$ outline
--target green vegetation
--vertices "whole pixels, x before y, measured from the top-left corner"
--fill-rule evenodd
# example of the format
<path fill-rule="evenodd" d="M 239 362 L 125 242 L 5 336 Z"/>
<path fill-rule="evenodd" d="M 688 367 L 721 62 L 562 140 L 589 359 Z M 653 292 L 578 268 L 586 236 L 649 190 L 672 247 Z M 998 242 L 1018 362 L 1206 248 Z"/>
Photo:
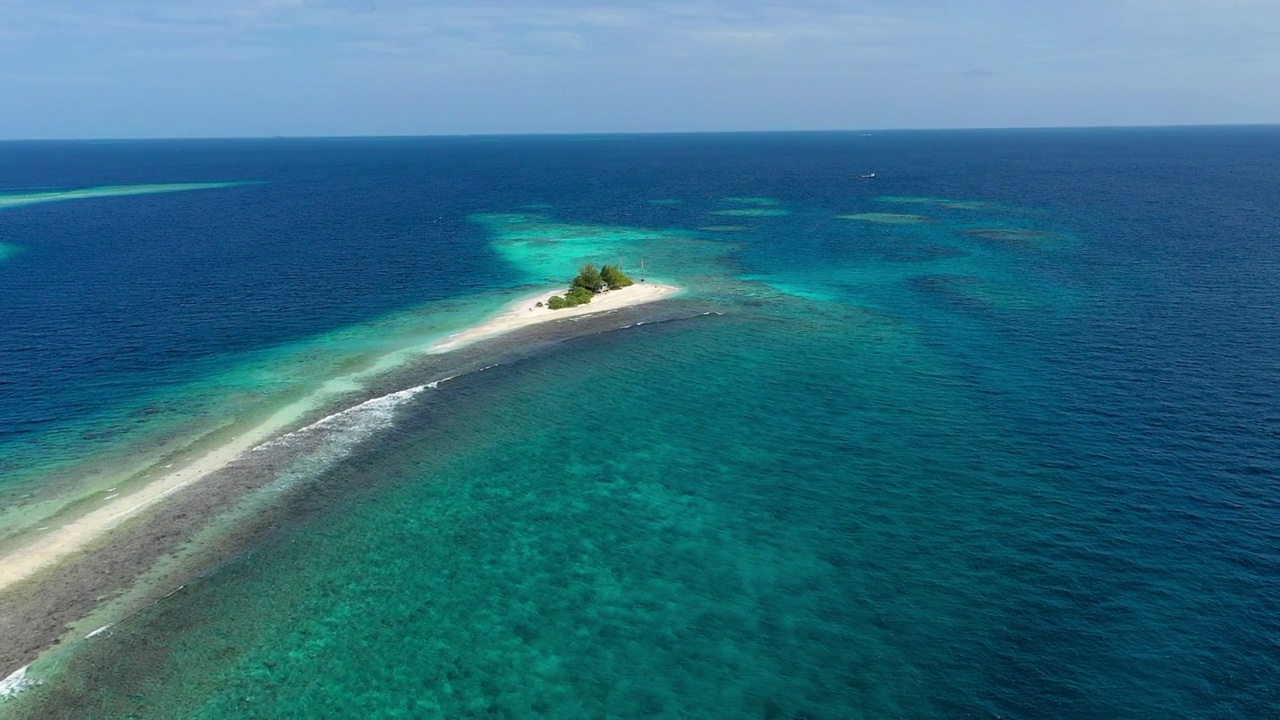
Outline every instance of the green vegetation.
<path fill-rule="evenodd" d="M 562 296 L 558 295 L 551 297 L 548 302 L 548 306 L 553 310 L 581 305 L 589 303 L 594 293 L 591 291 L 581 287 L 573 287 Z"/>
<path fill-rule="evenodd" d="M 601 274 L 592 264 L 587 264 L 582 266 L 579 274 L 575 277 L 571 283 L 571 289 L 576 288 L 584 289 L 592 293 L 598 292 L 604 285 Z"/>
<path fill-rule="evenodd" d="M 598 270 L 591 264 L 586 264 L 581 268 L 579 273 L 573 280 L 569 289 L 563 296 L 557 295 L 551 297 L 547 304 L 552 310 L 582 305 L 590 302 L 593 295 L 603 291 L 616 289 L 634 284 L 617 266 L 605 265 Z"/>
<path fill-rule="evenodd" d="M 621 271 L 618 267 L 610 265 L 605 265 L 601 268 L 600 275 L 602 280 L 607 286 L 611 290 L 633 285 L 633 281 Z"/>

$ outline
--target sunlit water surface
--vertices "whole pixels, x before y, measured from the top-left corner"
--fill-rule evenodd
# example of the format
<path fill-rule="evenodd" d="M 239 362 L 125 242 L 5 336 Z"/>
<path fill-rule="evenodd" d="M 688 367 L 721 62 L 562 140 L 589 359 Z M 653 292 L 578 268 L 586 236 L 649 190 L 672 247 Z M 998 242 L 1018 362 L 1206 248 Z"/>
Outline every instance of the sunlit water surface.
<path fill-rule="evenodd" d="M 1280 319 L 1280 132 L 1273 129 L 1178 130 L 0 145 L 0 377 L 0 535 L 20 532 L 69 499 L 99 492 L 124 461 L 140 467 L 218 440 L 220 429 L 250 420 L 382 358 L 390 372 L 351 402 L 433 381 L 395 353 L 476 321 L 521 290 L 603 261 L 689 289 L 660 313 L 633 315 L 610 331 L 503 355 L 502 363 L 407 395 L 373 425 L 333 427 L 326 462 L 310 465 L 279 526 L 253 552 L 31 671 L 45 683 L 0 706 L 0 714 L 36 717 L 183 717 L 1266 718 L 1280 705 Z M 143 184 L 165 192 L 106 192 Z"/>

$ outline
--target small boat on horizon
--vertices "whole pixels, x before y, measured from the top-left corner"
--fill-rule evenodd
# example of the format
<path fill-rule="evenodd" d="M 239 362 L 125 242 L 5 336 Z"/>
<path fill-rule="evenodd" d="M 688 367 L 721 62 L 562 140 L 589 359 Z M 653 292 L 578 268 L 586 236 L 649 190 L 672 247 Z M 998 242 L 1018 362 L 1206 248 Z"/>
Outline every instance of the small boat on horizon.
<path fill-rule="evenodd" d="M 865 174 L 858 176 L 862 179 L 871 179 L 876 177 L 876 173 L 873 172 L 869 174 Z"/>

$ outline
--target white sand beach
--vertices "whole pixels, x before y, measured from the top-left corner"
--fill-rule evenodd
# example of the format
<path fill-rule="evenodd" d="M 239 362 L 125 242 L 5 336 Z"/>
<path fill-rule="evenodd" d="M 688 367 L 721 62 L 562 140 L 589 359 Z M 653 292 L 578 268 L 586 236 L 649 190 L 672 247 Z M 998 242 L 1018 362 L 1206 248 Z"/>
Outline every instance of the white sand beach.
<path fill-rule="evenodd" d="M 672 296 L 680 292 L 680 288 L 669 285 L 643 283 L 605 292 L 594 297 L 590 303 L 574 307 L 554 310 L 547 307 L 547 301 L 554 295 L 565 293 L 563 288 L 540 292 L 513 302 L 494 318 L 478 325 L 445 338 L 429 347 L 428 352 L 445 352 L 526 326 L 577 316 L 602 312 L 649 303 Z"/>
<path fill-rule="evenodd" d="M 48 529 L 0 558 L 0 591 L 31 576 L 41 569 L 84 548 L 122 522 L 179 490 L 226 466 L 248 451 L 292 429 L 312 410 L 339 392 L 353 387 L 347 378 L 337 378 L 313 395 L 281 408 L 266 420 L 183 466 L 162 475 L 130 492 L 108 500 L 98 507 L 65 524 Z M 678 294 L 681 288 L 659 284 L 638 284 L 597 295 L 589 304 L 556 310 L 545 307 L 551 295 L 564 293 L 564 288 L 540 292 L 513 302 L 491 319 L 429 345 L 425 352 L 443 353 L 524 327 L 565 318 L 609 311 L 656 301 Z"/>

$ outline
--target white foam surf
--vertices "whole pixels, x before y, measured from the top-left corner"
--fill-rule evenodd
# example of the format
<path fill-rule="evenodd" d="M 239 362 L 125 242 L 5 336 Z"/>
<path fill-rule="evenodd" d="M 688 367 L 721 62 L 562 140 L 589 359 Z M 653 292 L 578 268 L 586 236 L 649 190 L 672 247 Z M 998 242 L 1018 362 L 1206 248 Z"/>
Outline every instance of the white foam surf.
<path fill-rule="evenodd" d="M 431 389 L 438 389 L 439 385 L 442 383 L 450 381 L 456 378 L 458 376 L 447 376 L 449 377 L 442 378 L 438 380 L 427 383 L 424 387 Z"/>
<path fill-rule="evenodd" d="M 438 381 L 429 385 L 421 385 L 371 399 L 354 406 L 329 415 L 309 425 L 257 446 L 252 450 L 257 451 L 291 445 L 300 439 L 313 436 L 319 432 L 333 433 L 351 440 L 352 445 L 367 438 L 375 432 L 391 425 L 397 408 L 427 388 L 442 382 Z"/>
<path fill-rule="evenodd" d="M 0 681 L 0 698 L 10 698 L 31 687 L 41 684 L 39 680 L 27 676 L 27 666 L 24 666 Z"/>

